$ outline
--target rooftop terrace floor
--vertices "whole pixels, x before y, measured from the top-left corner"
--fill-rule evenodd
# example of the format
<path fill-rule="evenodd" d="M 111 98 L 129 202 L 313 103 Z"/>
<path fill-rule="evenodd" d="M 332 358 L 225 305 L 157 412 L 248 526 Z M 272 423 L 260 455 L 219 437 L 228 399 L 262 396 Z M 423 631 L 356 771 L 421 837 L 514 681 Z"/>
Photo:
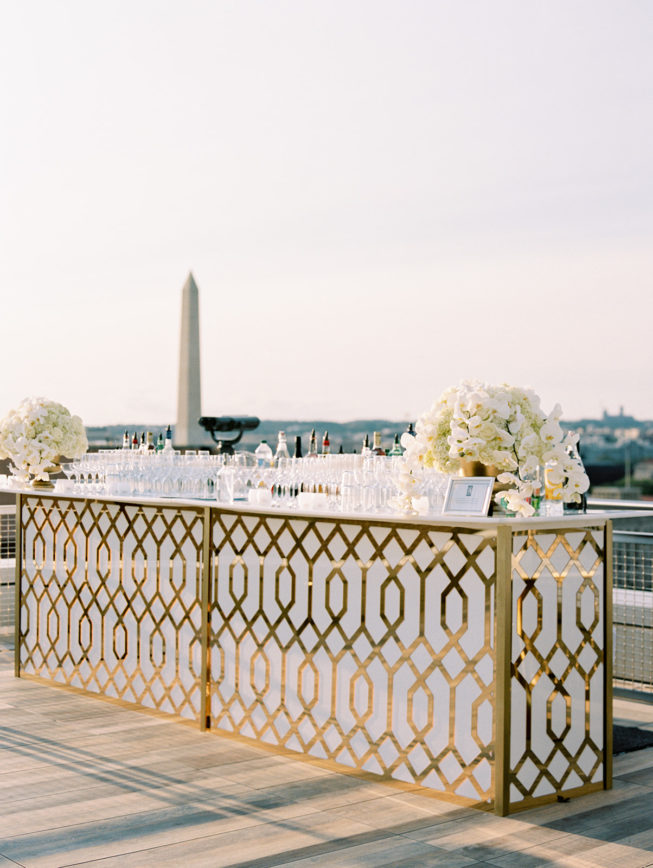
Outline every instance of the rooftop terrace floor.
<path fill-rule="evenodd" d="M 13 676 L 11 640 L 0 636 L 0 866 L 186 866 L 254 866 L 258 868 L 324 866 L 447 866 L 514 866 L 518 868 L 541 866 L 653 866 L 653 747 L 615 757 L 615 789 L 501 818 L 478 810 L 458 807 L 428 796 L 336 772 L 212 734 L 205 734 L 179 721 Z M 653 728 L 653 706 L 615 699 L 616 722 Z"/>

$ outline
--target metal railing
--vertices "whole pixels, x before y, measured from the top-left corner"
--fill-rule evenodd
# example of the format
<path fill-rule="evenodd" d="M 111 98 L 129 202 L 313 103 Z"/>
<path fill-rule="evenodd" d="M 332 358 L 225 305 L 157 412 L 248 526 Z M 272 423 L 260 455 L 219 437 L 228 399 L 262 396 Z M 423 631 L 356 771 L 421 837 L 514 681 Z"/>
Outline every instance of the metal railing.
<path fill-rule="evenodd" d="M 11 505 L 0 505 L 0 560 L 11 558 L 15 557 L 15 506 Z"/>
<path fill-rule="evenodd" d="M 614 601 L 613 623 L 614 635 L 614 686 L 653 695 L 653 533 L 616 531 L 614 535 L 613 557 Z"/>
<path fill-rule="evenodd" d="M 616 688 L 632 691 L 653 699 L 653 518 L 644 515 L 614 520 L 613 547 L 613 633 L 614 642 L 613 683 Z M 653 502 L 600 500 L 590 500 L 590 507 L 615 511 L 640 511 L 653 509 Z"/>
<path fill-rule="evenodd" d="M 13 643 L 14 625 L 14 600 L 15 578 L 14 566 L 15 550 L 15 505 L 0 505 L 0 644 Z"/>

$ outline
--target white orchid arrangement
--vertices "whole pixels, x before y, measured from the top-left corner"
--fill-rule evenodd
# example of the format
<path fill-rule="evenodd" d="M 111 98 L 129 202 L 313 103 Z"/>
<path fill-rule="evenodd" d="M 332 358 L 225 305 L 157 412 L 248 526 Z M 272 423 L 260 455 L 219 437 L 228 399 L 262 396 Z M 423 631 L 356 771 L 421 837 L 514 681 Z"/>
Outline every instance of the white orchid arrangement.
<path fill-rule="evenodd" d="M 527 517 L 535 512 L 530 500 L 534 492 L 533 478 L 540 466 L 547 465 L 547 482 L 561 487 L 561 499 L 565 502 L 580 501 L 582 494 L 589 489 L 589 480 L 576 450 L 577 434 L 563 432 L 560 424 L 561 408 L 557 404 L 548 416 L 541 409 L 539 397 L 531 390 L 505 385 L 495 386 L 476 381 L 463 381 L 460 385 L 446 390 L 430 410 L 421 415 L 416 424 L 416 436 L 403 435 L 402 444 L 406 451 L 404 457 L 408 467 L 434 467 L 447 473 L 458 473 L 464 461 L 477 461 L 494 468 L 499 482 L 508 485 L 508 489 L 495 495 L 495 502 L 505 501 L 508 510 Z"/>
<path fill-rule="evenodd" d="M 0 422 L 0 458 L 9 458 L 14 466 L 14 474 L 18 480 L 26 483 L 31 475 L 37 480 L 49 481 L 48 469 L 55 463 L 58 457 L 64 455 L 69 458 L 80 458 L 89 448 L 84 426 L 80 418 L 73 415 L 61 404 L 40 397 L 25 399 Z"/>

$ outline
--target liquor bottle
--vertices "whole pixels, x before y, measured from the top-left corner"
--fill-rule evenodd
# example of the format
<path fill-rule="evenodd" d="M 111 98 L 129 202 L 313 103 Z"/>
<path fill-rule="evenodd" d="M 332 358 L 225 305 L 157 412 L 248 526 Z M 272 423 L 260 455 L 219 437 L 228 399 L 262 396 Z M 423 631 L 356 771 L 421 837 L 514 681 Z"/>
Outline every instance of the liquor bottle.
<path fill-rule="evenodd" d="M 398 456 L 402 456 L 403 452 L 399 439 L 399 434 L 394 434 L 394 440 L 392 448 L 389 454 L 392 457 Z"/>
<path fill-rule="evenodd" d="M 155 452 L 155 446 L 153 438 L 153 434 L 150 430 L 146 433 L 145 452 Z"/>
<path fill-rule="evenodd" d="M 344 454 L 344 450 L 342 442 L 339 447 L 338 454 L 340 455 Z"/>
<path fill-rule="evenodd" d="M 139 452 L 144 453 L 147 451 L 146 446 L 145 432 L 141 432 L 140 441 Z"/>
<path fill-rule="evenodd" d="M 131 449 L 135 451 L 137 451 L 139 447 L 139 442 L 137 432 L 134 432 L 131 443 Z"/>
<path fill-rule="evenodd" d="M 562 492 L 564 481 L 564 477 L 557 461 L 548 461 L 545 466 L 544 471 L 544 502 L 540 504 L 540 513 L 549 516 L 553 516 L 562 515 L 564 511 L 562 496 Z"/>
<path fill-rule="evenodd" d="M 325 431 L 322 443 L 322 454 L 330 454 L 330 442 L 328 434 L 328 431 Z"/>
<path fill-rule="evenodd" d="M 125 430 L 123 437 L 122 445 L 122 449 L 125 450 L 129 450 L 131 445 L 131 443 L 129 435 L 127 430 Z"/>
<path fill-rule="evenodd" d="M 544 495 L 544 482 L 543 480 L 544 474 L 542 466 L 538 465 L 534 470 L 529 473 L 525 473 L 521 476 L 525 482 L 531 483 L 532 487 L 532 493 L 530 499 L 530 503 L 535 511 L 535 515 L 540 515 L 542 511 L 542 503 Z"/>
<path fill-rule="evenodd" d="M 373 443 L 372 452 L 373 454 L 385 457 L 385 451 L 381 444 L 381 436 L 380 432 L 376 431 L 373 434 Z"/>
<path fill-rule="evenodd" d="M 406 430 L 406 433 L 410 434 L 412 436 L 416 436 L 416 432 L 415 432 L 413 423 L 411 421 L 408 426 Z"/>
<path fill-rule="evenodd" d="M 173 451 L 171 426 L 168 424 L 166 431 L 165 438 L 165 442 L 164 446 L 163 451 L 167 453 Z"/>
<path fill-rule="evenodd" d="M 295 438 L 294 458 L 302 458 L 302 443 L 301 436 L 297 435 Z"/>
<path fill-rule="evenodd" d="M 257 466 L 260 468 L 270 467 L 273 459 L 273 454 L 267 440 L 262 440 L 258 447 L 256 449 L 254 454 L 255 454 Z"/>
<path fill-rule="evenodd" d="M 317 442 L 315 429 L 312 429 L 310 437 L 309 446 L 307 457 L 315 457 L 318 455 L 317 448 Z"/>
<path fill-rule="evenodd" d="M 287 444 L 287 440 L 285 431 L 280 431 L 278 435 L 278 441 L 274 458 L 274 466 L 278 467 L 281 459 L 289 459 L 289 454 Z"/>
<path fill-rule="evenodd" d="M 157 439 L 156 450 L 157 454 L 163 451 L 164 447 L 164 438 L 162 432 L 159 432 Z"/>
<path fill-rule="evenodd" d="M 366 433 L 363 443 L 361 451 L 361 455 L 363 458 L 367 457 L 372 454 L 372 450 L 370 449 L 369 442 L 369 437 Z"/>
<path fill-rule="evenodd" d="M 562 496 L 563 480 L 557 461 L 548 461 L 545 466 L 544 476 L 545 494 L 546 500 L 551 501 L 562 501 Z"/>

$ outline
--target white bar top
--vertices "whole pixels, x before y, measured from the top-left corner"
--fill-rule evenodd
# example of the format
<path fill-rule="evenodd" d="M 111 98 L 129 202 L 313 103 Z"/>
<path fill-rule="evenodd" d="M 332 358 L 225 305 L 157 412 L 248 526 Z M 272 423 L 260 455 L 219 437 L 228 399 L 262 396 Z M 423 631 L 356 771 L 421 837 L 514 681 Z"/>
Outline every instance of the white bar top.
<path fill-rule="evenodd" d="M 341 520 L 374 523 L 412 525 L 439 527 L 458 527 L 487 530 L 501 526 L 508 526 L 518 530 L 540 530 L 579 527 L 603 527 L 608 520 L 630 518 L 653 517 L 653 510 L 592 510 L 586 513 L 523 518 L 506 516 L 488 517 L 469 517 L 454 515 L 403 515 L 396 513 L 344 513 L 340 511 L 296 509 L 291 509 L 238 502 L 229 505 L 212 500 L 142 497 L 119 495 L 95 494 L 88 496 L 66 491 L 52 490 L 35 490 L 28 486 L 20 487 L 0 487 L 2 492 L 52 499 L 85 500 L 97 502 L 121 503 L 149 507 L 178 507 L 200 509 L 208 507 L 225 512 L 288 518 L 306 518 L 333 521 Z"/>

